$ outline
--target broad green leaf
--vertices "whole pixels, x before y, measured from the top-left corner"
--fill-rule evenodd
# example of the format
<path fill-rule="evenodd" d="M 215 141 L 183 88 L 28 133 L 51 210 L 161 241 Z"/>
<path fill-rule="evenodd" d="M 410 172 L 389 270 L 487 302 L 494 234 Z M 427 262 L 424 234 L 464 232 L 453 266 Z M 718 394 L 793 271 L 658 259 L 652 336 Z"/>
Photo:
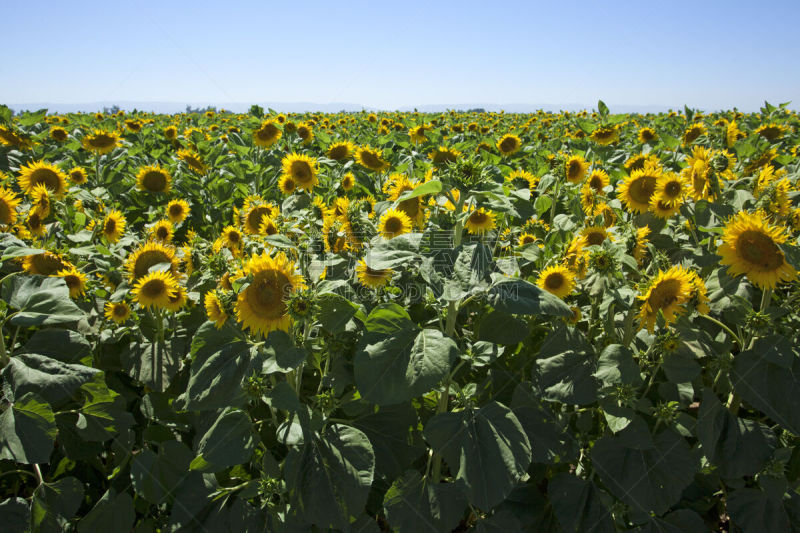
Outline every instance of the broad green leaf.
<path fill-rule="evenodd" d="M 731 375 L 731 379 L 735 390 L 743 400 L 764 413 L 787 430 L 796 435 L 800 434 L 800 357 L 792 346 L 778 335 L 758 339 L 752 349 L 743 351 L 735 356 Z"/>
<path fill-rule="evenodd" d="M 488 302 L 495 310 L 513 314 L 544 315 L 571 317 L 573 312 L 561 299 L 531 283 L 520 279 L 512 279 L 498 282 L 491 287 L 488 292 Z"/>
<path fill-rule="evenodd" d="M 481 317 L 478 327 L 478 337 L 481 341 L 485 341 L 498 344 L 513 345 L 523 341 L 529 335 L 529 326 L 527 320 L 499 311 L 491 311 Z"/>
<path fill-rule="evenodd" d="M 17 121 L 20 126 L 27 127 L 32 126 L 43 121 L 45 118 L 47 113 L 47 109 L 43 108 L 36 111 L 23 113 L 18 119 Z"/>
<path fill-rule="evenodd" d="M 596 401 L 598 382 L 593 375 L 595 368 L 593 349 L 580 330 L 562 325 L 547 335 L 536 360 L 532 380 L 540 386 L 543 399 L 564 403 L 582 405 Z"/>
<path fill-rule="evenodd" d="M 408 191 L 399 196 L 395 203 L 398 204 L 403 201 L 425 195 L 436 194 L 442 190 L 442 183 L 437 180 L 431 180 L 415 187 L 412 191 Z"/>
<path fill-rule="evenodd" d="M 197 449 L 197 456 L 191 463 L 191 470 L 197 470 L 203 472 L 217 472 L 226 468 L 247 462 L 251 456 L 258 440 L 250 418 L 246 412 L 236 409 L 230 408 L 223 411 L 211 427 L 200 440 Z"/>
<path fill-rule="evenodd" d="M 191 410 L 213 410 L 242 404 L 245 400 L 245 396 L 240 385 L 248 369 L 250 360 L 248 344 L 236 336 L 235 329 L 227 324 L 219 330 L 210 322 L 206 322 L 198 330 L 192 342 L 192 359 L 188 384 L 180 403 L 176 408 Z"/>
<path fill-rule="evenodd" d="M 600 355 L 598 359 L 597 369 L 593 375 L 600 380 L 606 385 L 613 385 L 628 384 L 634 386 L 639 386 L 642 382 L 641 371 L 638 364 L 634 360 L 631 350 L 619 344 L 613 344 L 606 347 Z"/>
<path fill-rule="evenodd" d="M 569 427 L 568 420 L 559 419 L 533 388 L 530 382 L 524 382 L 517 385 L 514 392 L 511 404 L 512 409 L 532 444 L 532 462 L 552 464 L 563 463 L 577 458 L 579 446 Z"/>
<path fill-rule="evenodd" d="M 466 499 L 455 485 L 441 483 L 435 484 L 424 478 L 417 471 L 409 470 L 396 480 L 385 494 L 383 504 L 387 520 L 394 530 L 400 533 L 448 533 L 456 527 L 462 516 L 467 503 Z"/>
<path fill-rule="evenodd" d="M 710 462 L 718 467 L 719 474 L 724 478 L 733 478 L 752 475 L 760 471 L 771 456 L 776 444 L 774 435 L 768 427 L 756 421 L 736 417 L 724 407 L 711 389 L 704 389 L 703 396 L 698 415 L 697 436 L 702 445 L 703 452 Z"/>
<path fill-rule="evenodd" d="M 11 306 L 19 310 L 8 322 L 13 325 L 25 327 L 45 325 L 53 325 L 76 322 L 85 317 L 85 313 L 79 308 L 75 304 L 69 296 L 69 291 L 63 278 L 57 277 L 46 278 L 39 276 L 25 277 L 21 285 L 17 285 L 14 293 L 8 302 Z"/>
<path fill-rule="evenodd" d="M 782 501 L 771 498 L 763 491 L 753 488 L 740 488 L 728 494 L 727 503 L 727 509 L 733 523 L 741 529 L 743 533 L 756 533 L 786 531 L 790 531 L 790 523 Z"/>
<path fill-rule="evenodd" d="M 264 352 L 267 356 L 262 365 L 262 371 L 267 374 L 277 372 L 286 373 L 297 367 L 306 360 L 307 352 L 305 349 L 296 347 L 291 338 L 286 332 L 279 330 L 269 332 L 264 348 Z"/>
<path fill-rule="evenodd" d="M 331 333 L 338 333 L 344 330 L 346 325 L 355 314 L 358 309 L 356 305 L 344 297 L 334 293 L 326 293 L 320 295 L 317 299 L 317 303 L 319 307 L 318 319 L 324 328 Z"/>
<path fill-rule="evenodd" d="M 135 421 L 132 414 L 128 411 L 124 398 L 106 386 L 103 374 L 95 374 L 90 382 L 82 385 L 81 390 L 86 397 L 84 405 L 80 408 L 77 423 L 75 427 L 77 434 L 84 440 L 101 442 L 109 439 L 128 428 L 134 425 Z"/>
<path fill-rule="evenodd" d="M 603 503 L 600 489 L 591 481 L 585 480 L 567 473 L 559 473 L 548 482 L 548 496 L 557 517 L 565 532 L 590 532 L 594 533 L 607 532 L 615 532 L 614 523 L 610 512 Z"/>
<path fill-rule="evenodd" d="M 376 471 L 389 480 L 394 479 L 402 474 L 407 466 L 411 464 L 427 450 L 421 441 L 420 435 L 416 428 L 419 422 L 417 414 L 409 402 L 392 406 L 382 406 L 377 411 L 358 418 L 353 421 L 353 426 L 362 431 L 368 438 L 372 445 L 375 456 Z"/>
<path fill-rule="evenodd" d="M 663 514 L 680 499 L 683 489 L 691 483 L 699 466 L 697 458 L 692 452 L 684 438 L 667 428 L 654 438 L 653 447 L 643 449 L 626 445 L 624 436 L 604 437 L 597 441 L 591 451 L 592 462 L 605 486 L 617 497 L 638 512 Z"/>
<path fill-rule="evenodd" d="M 416 327 L 406 310 L 397 304 L 393 303 L 377 305 L 369 314 L 365 323 L 365 327 L 367 331 L 372 333 L 391 334 L 403 330 L 412 329 Z"/>
<path fill-rule="evenodd" d="M 39 396 L 34 393 L 29 392 L 17 400 L 0 415 L 0 459 L 7 459 L 25 464 L 48 463 L 50 458 L 57 432 L 53 411 L 47 403 Z"/>
<path fill-rule="evenodd" d="M 140 342 L 132 341 L 122 353 L 121 360 L 127 372 L 131 377 L 158 392 L 163 392 L 170 384 L 172 379 L 178 371 L 185 346 L 184 339 L 174 335 L 163 343 L 146 341 Z"/>
<path fill-rule="evenodd" d="M 527 470 L 531 462 L 531 444 L 518 419 L 509 408 L 493 400 L 479 409 L 471 408 L 458 412 L 438 413 L 425 425 L 424 435 L 434 451 L 442 455 L 453 473 L 457 484 L 465 491 L 470 502 L 481 509 L 488 510 L 504 499 Z"/>
<path fill-rule="evenodd" d="M 25 500 L 19 497 L 10 497 L 0 503 L 0 516 L 2 516 L 4 530 L 8 533 L 26 533 L 30 532 L 30 514 L 31 516 L 30 504 Z"/>
<path fill-rule="evenodd" d="M 458 355 L 458 348 L 453 340 L 443 335 L 439 330 L 429 329 L 420 330 L 404 329 L 395 334 L 389 335 L 373 333 L 365 334 L 354 357 L 354 370 L 356 384 L 363 397 L 368 401 L 382 405 L 398 404 L 422 395 L 434 388 L 439 381 L 446 376 Z"/>
<path fill-rule="evenodd" d="M 284 474 L 292 505 L 297 513 L 301 514 L 305 520 L 321 528 L 333 527 L 344 530 L 352 519 L 362 514 L 374 478 L 375 459 L 369 439 L 358 429 L 338 424 L 334 424 L 327 427 L 323 434 L 307 440 L 302 447 L 291 449 L 284 462 Z"/>
<path fill-rule="evenodd" d="M 75 331 L 57 328 L 39 329 L 32 335 L 21 349 L 22 352 L 39 354 L 68 363 L 76 363 L 91 355 L 92 347 L 89 341 L 81 334 Z"/>
<path fill-rule="evenodd" d="M 133 486 L 137 494 L 154 504 L 160 504 L 171 500 L 177 487 L 185 476 L 193 457 L 191 450 L 183 444 L 173 440 L 169 440 L 159 445 L 158 455 L 148 448 L 141 450 L 132 460 L 130 473 Z"/>
<path fill-rule="evenodd" d="M 46 356 L 35 354 L 22 353 L 13 356 L 0 374 L 12 392 L 14 397 L 21 397 L 30 392 L 38 394 L 55 409 L 60 409 L 71 401 L 80 387 L 91 380 L 99 371 L 95 369 L 81 365 L 68 364 Z"/>
<path fill-rule="evenodd" d="M 34 492 L 31 504 L 31 530 L 44 533 L 48 532 L 61 533 L 67 526 L 68 520 L 74 516 L 80 506 L 84 493 L 84 487 L 76 477 L 68 476 L 51 483 L 41 483 Z"/>
<path fill-rule="evenodd" d="M 651 517 L 646 524 L 633 530 L 636 533 L 708 533 L 708 527 L 700 516 L 694 511 L 687 509 L 679 509 L 666 515 L 662 518 L 656 517 Z"/>
<path fill-rule="evenodd" d="M 126 492 L 117 492 L 112 486 L 94 506 L 83 519 L 78 522 L 77 533 L 94 533 L 100 531 L 128 531 L 132 528 L 136 516 L 134 508 L 133 498 Z"/>
<path fill-rule="evenodd" d="M 603 118 L 607 117 L 609 113 L 609 109 L 607 105 L 601 100 L 598 100 L 598 111 L 599 115 Z"/>
<path fill-rule="evenodd" d="M 519 531 L 527 533 L 563 533 L 563 530 L 558 522 L 552 506 L 549 501 L 537 486 L 531 483 L 517 485 L 503 502 L 495 507 L 495 512 L 509 512 L 521 522 L 525 527 Z"/>

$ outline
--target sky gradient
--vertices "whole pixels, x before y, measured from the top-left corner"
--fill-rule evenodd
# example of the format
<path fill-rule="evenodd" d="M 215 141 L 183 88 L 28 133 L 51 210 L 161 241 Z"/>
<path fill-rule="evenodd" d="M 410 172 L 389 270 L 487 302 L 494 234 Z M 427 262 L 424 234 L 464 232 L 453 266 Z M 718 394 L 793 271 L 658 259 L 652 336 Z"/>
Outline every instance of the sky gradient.
<path fill-rule="evenodd" d="M 744 110 L 755 110 L 766 100 L 774 103 L 792 101 L 792 109 L 800 107 L 800 41 L 796 37 L 800 1 L 762 3 L 733 0 L 725 2 L 670 1 L 668 11 L 652 2 L 563 1 L 542 3 L 506 1 L 501 4 L 462 1 L 352 2 L 106 2 L 38 2 L 3 0 L 5 50 L 0 68 L 0 103 L 152 101 L 219 104 L 258 102 L 346 102 L 385 110 L 433 104 L 455 105 L 469 103 L 580 105 L 593 106 L 599 98 L 611 105 L 691 106 L 709 111 L 736 106 Z"/>

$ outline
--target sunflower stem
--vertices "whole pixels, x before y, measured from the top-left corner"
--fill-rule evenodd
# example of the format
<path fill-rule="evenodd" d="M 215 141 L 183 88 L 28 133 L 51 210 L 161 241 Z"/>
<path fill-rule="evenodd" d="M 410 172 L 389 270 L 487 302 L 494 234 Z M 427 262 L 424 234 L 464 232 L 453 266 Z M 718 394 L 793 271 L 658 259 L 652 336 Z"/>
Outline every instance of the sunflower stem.
<path fill-rule="evenodd" d="M 561 181 L 557 178 L 555 183 L 553 191 L 553 195 L 550 212 L 550 223 L 552 226 L 554 220 L 558 197 Z"/>
<path fill-rule="evenodd" d="M 714 318 L 707 314 L 699 314 L 698 316 L 706 319 L 716 324 L 725 331 L 736 341 L 740 348 L 744 348 L 741 337 L 735 333 L 726 325 L 720 321 Z"/>
<path fill-rule="evenodd" d="M 632 341 L 634 336 L 633 324 L 636 315 L 636 311 L 635 302 L 632 302 L 631 306 L 626 317 L 624 325 L 624 331 L 622 340 L 622 344 L 624 347 L 628 347 Z"/>
<path fill-rule="evenodd" d="M 9 355 L 6 350 L 4 335 L 2 330 L 4 324 L 0 323 L 0 368 L 3 368 L 9 363 L 10 359 Z"/>
<path fill-rule="evenodd" d="M 44 483 L 42 473 L 40 468 L 39 465 L 34 463 L 33 466 L 38 483 L 40 485 Z"/>

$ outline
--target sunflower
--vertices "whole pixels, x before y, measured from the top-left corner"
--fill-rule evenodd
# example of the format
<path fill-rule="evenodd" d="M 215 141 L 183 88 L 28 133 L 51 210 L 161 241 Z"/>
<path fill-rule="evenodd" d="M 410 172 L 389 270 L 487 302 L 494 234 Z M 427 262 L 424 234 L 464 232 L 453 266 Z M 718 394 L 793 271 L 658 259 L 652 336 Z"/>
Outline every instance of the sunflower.
<path fill-rule="evenodd" d="M 279 189 L 284 195 L 288 195 L 293 193 L 297 188 L 297 184 L 293 178 L 289 175 L 281 175 L 278 181 L 278 185 Z"/>
<path fill-rule="evenodd" d="M 265 202 L 259 197 L 251 197 L 246 200 L 242 209 L 243 214 L 242 221 L 245 232 L 249 234 L 258 234 L 260 230 L 262 216 L 267 215 L 273 218 L 278 214 L 277 208 L 271 204 Z"/>
<path fill-rule="evenodd" d="M 688 145 L 695 141 L 699 137 L 707 133 L 706 127 L 702 124 L 694 124 L 685 130 L 683 137 L 683 145 Z"/>
<path fill-rule="evenodd" d="M 167 193 L 170 191 L 172 178 L 169 172 L 159 166 L 153 166 L 149 165 L 140 168 L 136 176 L 137 184 L 137 189 L 153 193 Z"/>
<path fill-rule="evenodd" d="M 265 252 L 260 255 L 251 256 L 241 271 L 252 281 L 238 296 L 235 306 L 236 316 L 245 328 L 249 328 L 251 332 L 265 335 L 274 330 L 288 331 L 291 320 L 287 312 L 286 302 L 291 294 L 297 290 L 305 287 L 302 276 L 295 272 L 295 266 L 282 252 L 273 258 Z"/>
<path fill-rule="evenodd" d="M 50 276 L 56 275 L 60 271 L 74 268 L 69 262 L 65 260 L 58 254 L 50 252 L 43 252 L 45 253 L 25 256 L 22 263 L 22 267 L 27 273 L 35 275 Z"/>
<path fill-rule="evenodd" d="M 756 129 L 755 133 L 756 133 L 770 141 L 772 141 L 782 138 L 788 129 L 784 126 L 771 123 L 769 124 L 765 124 Z"/>
<path fill-rule="evenodd" d="M 648 235 L 652 232 L 648 226 L 644 226 L 637 229 L 635 239 L 635 243 L 631 254 L 640 266 L 647 252 L 647 246 L 649 243 Z"/>
<path fill-rule="evenodd" d="M 520 234 L 518 238 L 518 246 L 523 246 L 529 244 L 535 243 L 537 241 L 537 237 L 530 233 L 525 232 Z"/>
<path fill-rule="evenodd" d="M 102 232 L 107 241 L 111 243 L 116 243 L 120 238 L 124 232 L 126 224 L 126 220 L 120 211 L 116 210 L 109 212 L 103 221 Z"/>
<path fill-rule="evenodd" d="M 509 156 L 520 150 L 522 143 L 521 139 L 517 136 L 512 134 L 504 134 L 498 141 L 496 145 L 497 148 L 503 156 Z"/>
<path fill-rule="evenodd" d="M 355 185 L 355 178 L 352 172 L 347 172 L 342 178 L 340 183 L 343 190 L 348 191 L 352 190 Z"/>
<path fill-rule="evenodd" d="M 35 185 L 30 195 L 31 197 L 31 209 L 36 211 L 43 220 L 49 215 L 51 208 L 51 200 L 48 189 L 43 185 Z"/>
<path fill-rule="evenodd" d="M 601 145 L 609 145 L 619 140 L 619 133 L 616 127 L 599 127 L 594 130 L 590 136 L 591 140 Z"/>
<path fill-rule="evenodd" d="M 80 185 L 86 183 L 88 180 L 88 176 L 86 170 L 81 167 L 77 167 L 70 170 L 68 174 L 69 179 L 73 184 Z"/>
<path fill-rule="evenodd" d="M 98 155 L 106 154 L 112 151 L 120 140 L 119 135 L 115 132 L 110 132 L 99 130 L 94 130 L 92 134 L 85 136 L 82 141 L 83 147 L 87 150 L 93 152 Z"/>
<path fill-rule="evenodd" d="M 640 328 L 646 326 L 649 332 L 653 332 L 659 312 L 661 312 L 667 325 L 676 319 L 676 315 L 685 313 L 686 309 L 682 306 L 690 299 L 693 292 L 692 277 L 688 271 L 680 266 L 675 266 L 666 271 L 660 271 L 643 295 L 637 297 L 643 301 L 639 314 Z"/>
<path fill-rule="evenodd" d="M 169 202 L 166 207 L 166 215 L 173 224 L 178 224 L 185 220 L 190 211 L 188 202 L 182 199 L 176 199 Z"/>
<path fill-rule="evenodd" d="M 326 252 L 337 254 L 348 249 L 347 229 L 345 223 L 330 214 L 323 221 L 323 239 Z"/>
<path fill-rule="evenodd" d="M 589 165 L 581 155 L 575 155 L 566 160 L 565 165 L 565 179 L 571 183 L 580 183 L 584 178 L 588 169 Z"/>
<path fill-rule="evenodd" d="M 150 239 L 166 244 L 171 243 L 174 233 L 174 229 L 172 223 L 168 220 L 160 220 L 151 226 L 149 230 L 149 235 Z"/>
<path fill-rule="evenodd" d="M 481 208 L 478 208 L 471 213 L 467 219 L 465 225 L 469 233 L 476 235 L 482 235 L 495 227 L 495 223 L 494 214 Z"/>
<path fill-rule="evenodd" d="M 136 280 L 145 276 L 149 273 L 151 268 L 157 265 L 165 264 L 169 265 L 168 273 L 174 276 L 178 276 L 179 261 L 175 253 L 174 249 L 170 246 L 155 242 L 150 241 L 141 246 L 129 256 L 126 262 L 126 269 L 128 270 L 131 280 Z"/>
<path fill-rule="evenodd" d="M 790 203 L 789 194 L 791 186 L 787 178 L 785 169 L 780 169 L 776 171 L 773 166 L 767 165 L 760 170 L 756 179 L 753 194 L 758 201 L 758 205 L 763 207 L 769 213 L 785 217 L 789 216 L 791 201 Z"/>
<path fill-rule="evenodd" d="M 326 152 L 327 157 L 336 161 L 342 161 L 351 157 L 355 150 L 355 146 L 351 141 L 335 142 L 329 146 Z"/>
<path fill-rule="evenodd" d="M 282 134 L 281 130 L 272 119 L 266 119 L 257 129 L 252 132 L 254 144 L 261 147 L 268 148 L 277 142 L 281 138 Z"/>
<path fill-rule="evenodd" d="M 25 149 L 32 147 L 33 143 L 27 135 L 15 131 L 4 126 L 0 125 L 0 145 L 3 145 Z"/>
<path fill-rule="evenodd" d="M 586 274 L 588 258 L 588 252 L 584 249 L 587 245 L 586 238 L 582 235 L 575 235 L 566 248 L 563 261 L 564 266 L 568 268 L 579 278 L 583 278 Z"/>
<path fill-rule="evenodd" d="M 20 174 L 18 178 L 18 185 L 26 194 L 30 194 L 36 185 L 43 185 L 57 198 L 62 198 L 66 191 L 67 187 L 67 179 L 65 174 L 57 167 L 42 161 L 30 163 L 20 168 Z"/>
<path fill-rule="evenodd" d="M 221 244 L 233 252 L 235 254 L 242 249 L 244 242 L 244 237 L 241 231 L 234 226 L 228 224 L 222 231 L 220 236 L 221 240 Z"/>
<path fill-rule="evenodd" d="M 356 159 L 359 164 L 372 171 L 381 172 L 389 168 L 389 163 L 382 158 L 382 154 L 380 150 L 369 146 L 360 146 L 356 152 Z"/>
<path fill-rule="evenodd" d="M 435 166 L 440 167 L 456 161 L 462 154 L 457 150 L 443 146 L 440 147 L 429 153 L 428 155 Z"/>
<path fill-rule="evenodd" d="M 356 271 L 358 280 L 364 287 L 373 288 L 377 288 L 382 287 L 389 283 L 393 274 L 392 269 L 372 269 L 367 266 L 365 259 L 362 258 L 356 267 Z"/>
<path fill-rule="evenodd" d="M 46 232 L 46 227 L 42 218 L 39 213 L 35 210 L 30 210 L 26 218 L 26 223 L 28 231 L 32 234 L 36 236 L 43 236 Z"/>
<path fill-rule="evenodd" d="M 305 122 L 301 122 L 297 127 L 296 132 L 303 142 L 304 145 L 310 143 L 314 136 L 313 129 L 310 123 Z"/>
<path fill-rule="evenodd" d="M 107 301 L 105 305 L 105 310 L 104 315 L 107 319 L 119 324 L 124 323 L 131 316 L 131 310 L 127 303 L 123 302 L 111 302 Z"/>
<path fill-rule="evenodd" d="M 317 163 L 315 159 L 309 156 L 293 153 L 284 157 L 281 162 L 283 171 L 283 176 L 289 176 L 296 184 L 297 188 L 311 192 L 318 182 L 317 177 Z"/>
<path fill-rule="evenodd" d="M 209 321 L 213 322 L 216 328 L 219 329 L 224 325 L 229 316 L 216 290 L 206 293 L 204 300 L 204 305 L 207 317 Z"/>
<path fill-rule="evenodd" d="M 646 212 L 649 208 L 651 198 L 655 190 L 657 181 L 662 175 L 662 171 L 659 166 L 652 164 L 646 164 L 644 168 L 634 171 L 626 178 L 617 185 L 617 195 L 627 207 L 630 211 L 641 214 Z"/>
<path fill-rule="evenodd" d="M 379 225 L 379 232 L 387 239 L 410 232 L 412 228 L 412 221 L 404 211 L 397 209 L 388 209 L 381 217 Z"/>
<path fill-rule="evenodd" d="M 392 174 L 389 178 L 384 186 L 384 190 L 388 195 L 388 200 L 397 201 L 401 195 L 405 192 L 414 190 L 419 183 L 409 180 L 407 176 L 403 174 Z M 424 200 L 424 196 L 419 196 L 400 201 L 397 208 L 405 213 L 408 217 L 417 227 L 421 228 L 425 222 Z"/>
<path fill-rule="evenodd" d="M 505 179 L 516 186 L 524 186 L 533 190 L 538 185 L 539 179 L 533 174 L 522 169 L 518 169 L 511 172 Z"/>
<path fill-rule="evenodd" d="M 179 150 L 177 154 L 178 158 L 185 162 L 189 167 L 196 172 L 202 174 L 206 172 L 207 168 L 200 156 L 196 153 L 190 150 Z"/>
<path fill-rule="evenodd" d="M 650 211 L 657 217 L 665 220 L 668 219 L 679 212 L 681 204 L 679 203 L 673 203 L 667 202 L 654 198 L 651 202 Z"/>
<path fill-rule="evenodd" d="M 55 127 L 51 127 L 49 134 L 52 139 L 58 142 L 63 142 L 67 140 L 68 136 L 68 132 L 62 127 L 58 126 L 53 126 Z"/>
<path fill-rule="evenodd" d="M 728 272 L 734 276 L 745 274 L 752 283 L 762 289 L 773 289 L 779 282 L 794 280 L 797 276 L 795 269 L 787 263 L 784 254 L 779 245 L 784 243 L 787 239 L 785 228 L 770 225 L 760 213 L 750 214 L 740 211 L 726 225 L 723 236 L 723 243 L 718 249 L 722 265 L 728 265 Z"/>
<path fill-rule="evenodd" d="M 746 137 L 746 134 L 739 129 L 735 121 L 731 121 L 728 125 L 726 129 L 726 144 L 728 148 L 731 148 L 737 141 Z"/>
<path fill-rule="evenodd" d="M 186 290 L 181 286 L 176 284 L 176 289 L 174 295 L 169 298 L 169 302 L 163 307 L 172 312 L 177 312 L 186 305 L 188 301 L 187 294 Z"/>
<path fill-rule="evenodd" d="M 172 126 L 167 126 L 163 131 L 164 136 L 169 140 L 174 140 L 176 139 L 178 135 L 178 131 L 176 127 L 171 125 Z"/>
<path fill-rule="evenodd" d="M 155 271 L 147 274 L 139 279 L 134 286 L 132 293 L 138 304 L 145 308 L 153 307 L 158 308 L 163 308 L 170 304 L 170 299 L 174 297 L 177 291 L 177 283 L 174 277 L 170 273 L 161 271 Z"/>
<path fill-rule="evenodd" d="M 586 246 L 601 245 L 606 239 L 610 239 L 605 227 L 594 226 L 590 226 L 583 229 L 581 233 L 585 240 Z"/>
<path fill-rule="evenodd" d="M 418 144 L 424 142 L 426 139 L 425 135 L 425 131 L 431 128 L 423 124 L 409 129 L 408 133 L 413 143 Z"/>
<path fill-rule="evenodd" d="M 279 233 L 278 227 L 273 219 L 268 215 L 263 215 L 262 218 L 261 224 L 259 228 L 259 233 L 263 235 L 275 235 Z"/>
<path fill-rule="evenodd" d="M 641 169 L 647 164 L 658 165 L 660 164 L 658 157 L 652 154 L 647 155 L 641 154 L 634 154 L 625 161 L 624 166 L 628 172 Z"/>
<path fill-rule="evenodd" d="M 604 188 L 608 186 L 610 182 L 608 174 L 604 170 L 600 169 L 594 169 L 589 176 L 585 184 L 592 189 L 598 195 L 603 193 Z"/>
<path fill-rule="evenodd" d="M 654 142 L 657 140 L 658 136 L 654 129 L 649 127 L 644 127 L 639 130 L 638 134 L 638 138 L 641 143 L 645 144 Z"/>
<path fill-rule="evenodd" d="M 77 298 L 85 293 L 86 285 L 86 275 L 80 272 L 73 266 L 72 267 L 58 271 L 56 275 L 63 278 L 69 290 L 70 297 L 74 299 Z"/>
<path fill-rule="evenodd" d="M 11 225 L 15 223 L 17 218 L 17 213 L 16 209 L 22 201 L 13 191 L 4 187 L 0 187 L 0 224 L 5 225 Z"/>
<path fill-rule="evenodd" d="M 575 286 L 575 274 L 569 268 L 560 265 L 556 265 L 548 268 L 541 272 L 537 281 L 537 285 L 541 288 L 563 299 L 571 293 Z"/>

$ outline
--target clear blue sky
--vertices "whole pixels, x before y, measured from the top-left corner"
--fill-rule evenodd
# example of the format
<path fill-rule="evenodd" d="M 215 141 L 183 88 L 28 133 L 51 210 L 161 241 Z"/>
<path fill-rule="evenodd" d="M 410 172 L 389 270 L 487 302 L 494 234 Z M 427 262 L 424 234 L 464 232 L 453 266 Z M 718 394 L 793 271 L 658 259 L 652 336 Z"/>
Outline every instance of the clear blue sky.
<path fill-rule="evenodd" d="M 594 104 L 600 97 L 609 104 L 691 106 L 709 110 L 732 107 L 755 109 L 766 99 L 774 103 L 793 100 L 793 108 L 800 107 L 800 0 L 761 2 L 735 0 L 716 2 L 697 0 L 661 3 L 652 1 L 558 1 L 538 3 L 512 0 L 495 3 L 459 1 L 352 2 L 342 1 L 219 2 L 135 1 L 31 1 L 3 0 L 3 55 L 0 65 L 0 103 L 121 101 L 228 102 L 346 102 L 387 109 L 426 104 L 492 103 L 501 104 Z"/>

